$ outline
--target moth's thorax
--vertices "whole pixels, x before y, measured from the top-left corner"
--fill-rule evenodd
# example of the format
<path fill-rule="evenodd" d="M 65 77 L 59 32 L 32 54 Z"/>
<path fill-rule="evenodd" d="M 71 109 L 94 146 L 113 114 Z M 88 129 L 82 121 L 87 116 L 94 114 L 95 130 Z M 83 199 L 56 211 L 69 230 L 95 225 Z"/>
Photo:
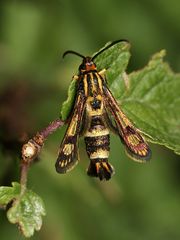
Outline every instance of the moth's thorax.
<path fill-rule="evenodd" d="M 84 74 L 83 78 L 82 78 L 84 90 L 84 93 L 86 97 L 86 112 L 88 116 L 102 115 L 104 111 L 103 95 L 103 91 L 102 86 L 103 84 L 101 76 L 99 75 L 97 71 L 93 72 L 90 72 L 86 74 Z"/>
<path fill-rule="evenodd" d="M 92 96 L 90 97 L 95 96 L 100 94 L 101 96 L 103 93 L 103 80 L 102 78 L 97 71 L 91 71 L 85 74 L 81 75 L 81 81 L 83 81 L 84 91 L 86 97 L 90 96 Z"/>
<path fill-rule="evenodd" d="M 87 99 L 86 104 L 86 113 L 88 117 L 96 116 L 100 116 L 103 115 L 104 111 L 104 107 L 103 100 L 101 95 L 98 95 L 93 97 L 89 96 Z"/>

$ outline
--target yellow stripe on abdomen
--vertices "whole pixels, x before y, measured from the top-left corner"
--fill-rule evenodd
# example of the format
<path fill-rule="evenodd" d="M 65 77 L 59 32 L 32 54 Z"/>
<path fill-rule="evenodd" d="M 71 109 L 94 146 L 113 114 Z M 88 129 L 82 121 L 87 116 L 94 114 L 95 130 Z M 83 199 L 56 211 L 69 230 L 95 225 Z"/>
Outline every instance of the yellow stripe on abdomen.
<path fill-rule="evenodd" d="M 84 135 L 86 137 L 95 137 L 107 135 L 109 134 L 109 129 L 108 128 L 102 129 L 97 129 L 99 128 L 95 129 L 91 129 L 87 131 Z"/>
<path fill-rule="evenodd" d="M 98 159 L 98 158 L 102 159 L 106 158 L 106 160 L 109 156 L 109 151 L 105 149 L 101 148 L 98 149 L 92 153 L 90 153 L 90 159 Z"/>

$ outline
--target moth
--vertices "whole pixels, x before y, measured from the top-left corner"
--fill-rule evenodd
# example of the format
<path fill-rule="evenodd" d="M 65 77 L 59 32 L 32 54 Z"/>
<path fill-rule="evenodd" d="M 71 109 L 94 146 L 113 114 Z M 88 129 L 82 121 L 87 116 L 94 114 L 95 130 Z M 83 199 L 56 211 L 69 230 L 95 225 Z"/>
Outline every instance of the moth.
<path fill-rule="evenodd" d="M 107 82 L 105 76 L 105 70 L 98 70 L 94 61 L 98 55 L 119 42 L 125 40 L 119 40 L 111 43 L 92 57 L 82 55 L 74 51 L 69 50 L 64 53 L 63 57 L 69 54 L 74 54 L 82 58 L 82 62 L 79 68 L 79 72 L 77 76 L 75 76 L 76 82 L 76 94 L 74 103 L 72 113 L 68 119 L 68 126 L 64 137 L 60 146 L 57 160 L 55 166 L 58 173 L 65 173 L 71 170 L 78 162 L 78 141 L 80 136 L 84 136 L 87 154 L 90 160 L 89 166 L 87 170 L 87 175 L 94 177 L 99 177 L 100 180 L 109 180 L 114 172 L 113 166 L 108 162 L 110 147 L 110 131 L 111 131 L 118 135 L 121 141 L 124 145 L 127 153 L 133 160 L 141 162 L 148 160 L 151 156 L 151 150 L 141 134 L 140 130 L 136 128 L 123 112 L 111 92 L 107 85 Z"/>

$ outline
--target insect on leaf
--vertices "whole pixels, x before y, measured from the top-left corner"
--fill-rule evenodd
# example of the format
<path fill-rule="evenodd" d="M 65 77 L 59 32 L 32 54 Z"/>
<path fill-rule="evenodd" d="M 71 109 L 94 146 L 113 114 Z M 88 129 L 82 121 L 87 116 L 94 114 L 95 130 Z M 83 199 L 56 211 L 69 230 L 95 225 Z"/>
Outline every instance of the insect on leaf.
<path fill-rule="evenodd" d="M 122 80 L 122 74 L 125 70 L 127 66 L 130 56 L 130 51 L 129 53 L 130 45 L 128 42 L 119 42 L 108 49 L 98 56 L 97 57 L 95 61 L 98 70 L 107 69 L 106 75 L 108 83 L 109 87 L 116 78 L 118 82 Z M 75 94 L 76 80 L 72 80 L 68 90 L 68 97 L 66 101 L 62 104 L 61 111 L 61 118 L 62 120 L 66 120 L 72 108 L 73 102 L 74 102 Z M 107 43 L 103 48 L 107 46 L 110 43 Z"/>
<path fill-rule="evenodd" d="M 172 71 L 167 63 L 162 60 L 165 55 L 165 51 L 163 50 L 153 56 L 147 65 L 142 70 L 135 71 L 128 75 L 125 72 L 130 56 L 130 44 L 126 42 L 119 42 L 103 52 L 102 54 L 98 55 L 95 61 L 98 71 L 100 71 L 105 68 L 107 70 L 105 74 L 108 85 L 114 97 L 119 102 L 122 109 L 127 116 L 134 123 L 137 128 L 141 129 L 150 141 L 159 144 L 163 145 L 175 151 L 175 153 L 180 154 L 180 100 L 179 96 L 180 90 L 180 74 L 176 74 Z M 67 118 L 72 106 L 75 93 L 74 86 L 75 88 L 75 84 L 72 80 L 68 93 L 68 98 L 61 108 L 61 114 L 63 120 Z"/>

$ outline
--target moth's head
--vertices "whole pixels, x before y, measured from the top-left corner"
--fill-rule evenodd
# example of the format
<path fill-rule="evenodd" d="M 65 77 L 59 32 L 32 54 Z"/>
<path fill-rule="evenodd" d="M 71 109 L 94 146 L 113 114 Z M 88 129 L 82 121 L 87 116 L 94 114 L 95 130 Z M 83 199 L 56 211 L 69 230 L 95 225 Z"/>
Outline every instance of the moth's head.
<path fill-rule="evenodd" d="M 63 55 L 63 59 L 67 54 L 73 54 L 78 56 L 82 58 L 83 60 L 80 66 L 79 67 L 79 72 L 80 74 L 86 72 L 96 70 L 96 66 L 94 62 L 93 61 L 92 57 L 86 56 L 86 57 L 74 51 L 70 50 L 66 51 Z"/>
<path fill-rule="evenodd" d="M 93 56 L 93 57 L 86 56 L 88 57 L 86 57 L 74 51 L 70 50 L 66 51 L 63 55 L 64 58 L 67 54 L 73 54 L 78 56 L 82 58 L 83 59 L 82 63 L 79 67 L 79 72 L 80 74 L 86 72 L 96 70 L 96 66 L 94 62 L 94 60 L 95 58 L 106 50 L 118 43 L 121 42 L 126 42 L 126 43 L 129 41 L 121 39 L 123 40 L 119 40 L 112 42 L 106 46 L 94 55 Z"/>
<path fill-rule="evenodd" d="M 79 67 L 79 72 L 81 73 L 91 71 L 96 70 L 96 66 L 94 62 L 93 63 L 92 58 L 87 56 L 88 57 L 84 57 L 82 63 Z"/>

